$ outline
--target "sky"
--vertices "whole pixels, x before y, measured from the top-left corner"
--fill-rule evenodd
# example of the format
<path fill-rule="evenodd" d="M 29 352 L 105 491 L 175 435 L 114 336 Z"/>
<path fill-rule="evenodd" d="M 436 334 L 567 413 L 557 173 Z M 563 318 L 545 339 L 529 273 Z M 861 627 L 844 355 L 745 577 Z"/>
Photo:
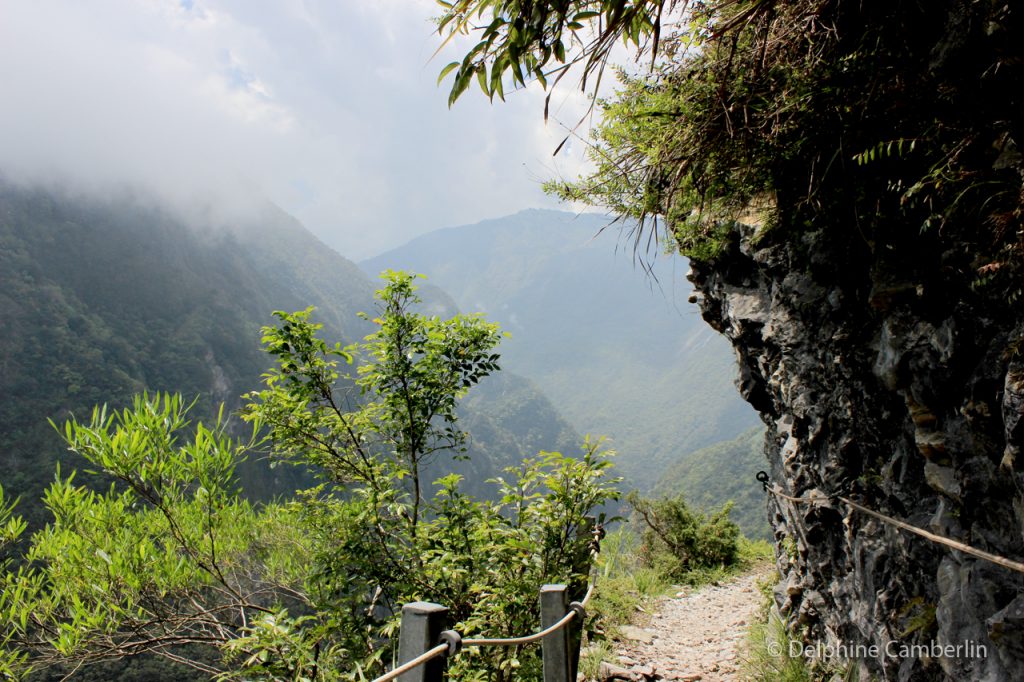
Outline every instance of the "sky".
<path fill-rule="evenodd" d="M 581 144 L 568 144 L 555 159 L 551 154 L 585 110 L 586 98 L 564 80 L 552 100 L 552 121 L 543 122 L 543 92 L 537 84 L 492 104 L 477 90 L 469 90 L 449 111 L 447 83 L 435 84 L 442 66 L 458 58 L 465 41 L 432 56 L 442 42 L 431 22 L 439 7 L 429 0 L 0 0 L 0 174 L 13 181 L 59 183 L 82 192 L 103 193 L 126 188 L 146 191 L 179 206 L 210 202 L 224 207 L 226 217 L 261 194 L 282 207 L 343 255 L 358 260 L 401 244 L 424 232 L 539 207 L 572 209 L 543 194 L 540 183 L 551 177 L 574 178 L 586 168 Z"/>

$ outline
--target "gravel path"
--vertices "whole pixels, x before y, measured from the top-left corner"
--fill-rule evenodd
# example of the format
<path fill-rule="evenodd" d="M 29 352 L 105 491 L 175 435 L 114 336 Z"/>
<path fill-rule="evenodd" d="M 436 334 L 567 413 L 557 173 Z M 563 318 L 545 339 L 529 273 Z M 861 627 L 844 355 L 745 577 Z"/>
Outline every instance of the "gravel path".
<path fill-rule="evenodd" d="M 619 658 L 617 666 L 604 665 L 601 678 L 641 680 L 657 679 L 710 682 L 739 680 L 739 654 L 746 637 L 748 627 L 756 616 L 762 598 L 755 583 L 771 571 L 770 565 L 763 565 L 726 583 L 679 592 L 674 598 L 664 598 L 657 603 L 647 623 L 641 626 L 628 626 L 622 629 L 623 638 L 615 648 Z"/>

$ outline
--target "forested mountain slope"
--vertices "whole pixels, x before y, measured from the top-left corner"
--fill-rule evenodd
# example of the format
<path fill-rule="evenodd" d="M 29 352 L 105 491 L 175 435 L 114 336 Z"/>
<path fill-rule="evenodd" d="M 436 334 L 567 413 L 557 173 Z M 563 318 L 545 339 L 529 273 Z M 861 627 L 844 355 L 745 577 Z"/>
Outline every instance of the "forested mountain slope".
<path fill-rule="evenodd" d="M 726 500 L 732 500 L 735 506 L 730 514 L 747 537 L 771 538 L 771 530 L 767 519 L 765 493 L 756 481 L 756 472 L 765 469 L 764 445 L 765 437 L 764 428 L 755 426 L 730 440 L 717 443 L 684 454 L 665 471 L 655 488 L 657 495 L 671 496 L 681 493 L 689 505 L 708 512 L 717 508 Z"/>
<path fill-rule="evenodd" d="M 658 259 L 652 279 L 633 259 L 631 245 L 615 248 L 615 229 L 596 236 L 609 220 L 599 215 L 530 210 L 508 217 L 434 232 L 360 264 L 371 275 L 385 268 L 416 270 L 451 294 L 463 310 L 483 310 L 512 334 L 503 345 L 506 367 L 535 381 L 578 431 L 608 435 L 620 455 L 618 463 L 632 485 L 649 490 L 662 472 L 683 454 L 736 436 L 756 423 L 755 413 L 740 399 L 734 386 L 735 362 L 727 343 L 707 327 L 686 300 L 691 288 L 684 278 L 687 265 L 684 259 Z"/>
<path fill-rule="evenodd" d="M 70 413 L 85 415 L 97 404 L 123 405 L 138 391 L 176 391 L 199 398 L 198 415 L 211 415 L 215 404 L 224 401 L 230 411 L 238 406 L 240 394 L 255 387 L 272 360 L 260 350 L 260 326 L 271 323 L 274 309 L 297 310 L 314 304 L 328 340 L 356 341 L 371 330 L 356 312 L 372 310 L 375 283 L 350 262 L 322 244 L 291 217 L 267 203 L 242 225 L 187 224 L 179 215 L 127 196 L 100 201 L 48 191 L 0 185 L 0 438 L 0 470 L 7 493 L 22 497 L 21 511 L 35 523 L 44 521 L 35 500 L 52 477 L 58 460 L 65 471 L 80 464 L 62 459 L 60 440 L 48 420 L 59 423 Z M 483 481 L 506 465 L 540 448 L 574 451 L 578 439 L 545 398 L 522 378 L 506 375 L 486 380 L 466 419 L 474 431 L 470 462 L 463 465 L 474 489 L 482 489 Z M 256 462 L 250 465 L 243 484 L 248 494 L 259 497 L 291 491 L 300 480 L 299 472 L 284 466 L 272 470 Z M 534 425 L 523 438 L 509 428 L 513 421 Z M 434 290 L 431 304 L 444 307 L 445 295 Z"/>

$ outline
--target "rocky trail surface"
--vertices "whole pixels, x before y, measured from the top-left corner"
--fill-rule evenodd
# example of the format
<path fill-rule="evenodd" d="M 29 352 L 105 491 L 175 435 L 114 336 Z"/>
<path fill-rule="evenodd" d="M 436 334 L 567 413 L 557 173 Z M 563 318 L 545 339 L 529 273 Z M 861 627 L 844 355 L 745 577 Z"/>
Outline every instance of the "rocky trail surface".
<path fill-rule="evenodd" d="M 756 618 L 762 598 L 756 583 L 771 571 L 771 565 L 763 564 L 734 579 L 692 590 L 684 589 L 673 597 L 663 598 L 650 607 L 650 615 L 641 620 L 642 624 L 621 628 L 622 638 L 615 648 L 616 658 L 601 665 L 601 680 L 668 680 L 714 682 L 740 679 L 741 655 L 749 626 Z"/>

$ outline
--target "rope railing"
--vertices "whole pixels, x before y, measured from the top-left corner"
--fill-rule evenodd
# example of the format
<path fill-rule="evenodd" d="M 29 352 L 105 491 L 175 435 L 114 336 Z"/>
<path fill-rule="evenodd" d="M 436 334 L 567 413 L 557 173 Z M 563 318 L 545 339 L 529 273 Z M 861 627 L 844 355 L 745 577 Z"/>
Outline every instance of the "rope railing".
<path fill-rule="evenodd" d="M 586 607 L 593 595 L 596 584 L 596 575 L 591 578 L 585 597 L 579 602 L 573 602 L 569 604 L 570 611 L 558 621 L 547 628 L 531 635 L 511 638 L 486 638 L 466 639 L 462 640 L 462 646 L 511 646 L 531 644 L 560 629 L 568 624 L 574 618 L 579 618 L 580 622 L 584 622 L 586 615 Z"/>
<path fill-rule="evenodd" d="M 836 500 L 859 512 L 863 513 L 900 529 L 914 534 L 936 543 L 1017 572 L 1024 573 L 1024 564 L 971 546 L 956 540 L 931 532 L 864 506 L 846 497 L 838 495 L 831 497 L 823 495 L 808 497 L 796 497 L 786 494 L 776 485 L 770 485 L 767 472 L 758 472 L 757 480 L 762 483 L 764 491 L 797 504 L 818 504 L 831 503 Z"/>
<path fill-rule="evenodd" d="M 592 578 L 584 597 L 580 603 L 585 609 L 587 607 L 590 601 L 596 587 L 596 573 Z"/>
<path fill-rule="evenodd" d="M 511 638 L 485 638 L 467 639 L 462 641 L 463 646 L 513 646 L 530 644 L 541 640 L 546 636 L 563 628 L 579 614 L 576 609 L 571 610 L 557 622 L 545 629 L 533 634 L 529 635 Z M 582 608 L 577 602 L 573 602 L 570 606 L 578 605 Z"/>
<path fill-rule="evenodd" d="M 417 680 L 441 680 L 441 675 L 435 671 L 429 675 L 420 668 L 438 657 L 450 657 L 458 653 L 462 647 L 511 646 L 525 646 L 544 640 L 544 682 L 574 682 L 578 658 L 579 636 L 572 645 L 569 634 L 560 632 L 576 619 L 581 627 L 586 618 L 586 608 L 595 593 L 597 577 L 593 570 L 583 600 L 567 603 L 567 587 L 563 585 L 544 585 L 540 593 L 542 626 L 546 620 L 549 624 L 538 632 L 518 637 L 462 639 L 461 634 L 453 630 L 440 630 L 448 609 L 440 605 L 418 602 L 403 607 L 399 647 L 400 655 L 407 652 L 408 648 L 426 642 L 441 642 L 376 678 L 371 682 L 389 682 L 415 670 L 422 673 Z M 592 529 L 591 564 L 599 549 L 599 543 L 604 534 L 603 528 L 598 524 Z"/>
<path fill-rule="evenodd" d="M 389 682 L 437 657 L 454 655 L 462 647 L 511 646 L 529 645 L 535 643 L 564 628 L 576 618 L 581 624 L 586 618 L 586 605 L 595 593 L 596 577 L 589 584 L 584 599 L 579 602 L 571 602 L 568 606 L 568 612 L 554 623 L 538 632 L 523 636 L 507 638 L 481 638 L 463 639 L 457 631 L 447 630 L 442 633 L 443 642 L 407 662 L 376 678 L 371 682 Z M 563 586 L 546 586 L 550 587 L 565 587 Z"/>
<path fill-rule="evenodd" d="M 397 667 L 385 674 L 373 680 L 373 682 L 388 682 L 413 669 L 439 656 L 447 655 L 450 645 L 446 642 L 438 645 L 417 657 Z"/>

